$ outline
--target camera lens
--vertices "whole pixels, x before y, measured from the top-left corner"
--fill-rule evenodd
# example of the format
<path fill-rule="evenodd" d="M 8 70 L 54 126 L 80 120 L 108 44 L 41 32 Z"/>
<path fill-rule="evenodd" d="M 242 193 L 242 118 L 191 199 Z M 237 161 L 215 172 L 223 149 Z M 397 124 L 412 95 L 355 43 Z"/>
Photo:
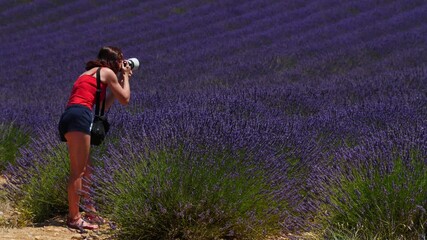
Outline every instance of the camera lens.
<path fill-rule="evenodd" d="M 129 64 L 132 70 L 138 70 L 140 65 L 139 60 L 136 58 L 129 58 L 131 59 L 127 59 L 127 61 Z"/>
<path fill-rule="evenodd" d="M 131 68 L 132 69 L 133 69 L 135 65 L 133 61 L 132 60 L 128 60 L 128 63 Z"/>
<path fill-rule="evenodd" d="M 136 58 L 131 58 L 124 61 L 126 64 L 125 63 L 125 67 L 127 63 L 131 68 L 133 70 L 137 70 L 139 68 L 140 64 L 138 59 Z"/>

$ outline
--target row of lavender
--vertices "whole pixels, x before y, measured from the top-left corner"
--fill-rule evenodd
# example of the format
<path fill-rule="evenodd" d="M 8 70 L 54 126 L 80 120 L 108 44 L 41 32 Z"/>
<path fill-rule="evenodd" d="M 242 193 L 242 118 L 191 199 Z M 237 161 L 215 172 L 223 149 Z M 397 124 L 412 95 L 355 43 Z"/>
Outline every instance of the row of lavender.
<path fill-rule="evenodd" d="M 125 1 L 87 6 L 86 2 L 55 4 L 48 2 L 7 6 L 13 3 L 2 3 L 1 32 L 15 32 L 8 35 L 2 35 L 2 56 L 7 60 L 0 63 L 4 73 L 0 83 L 2 115 L 0 119 L 2 123 L 15 122 L 24 128 L 30 128 L 44 135 L 38 141 L 57 142 L 56 122 L 67 98 L 73 80 L 82 68 L 83 62 L 92 58 L 101 44 L 121 45 L 127 55 L 141 57 L 143 64 L 142 72 L 136 72 L 132 80 L 133 93 L 131 105 L 127 108 L 115 107 L 109 114 L 114 126 L 112 135 L 119 139 L 119 143 L 110 145 L 110 156 L 122 146 L 132 155 L 149 148 L 172 147 L 183 144 L 189 152 L 203 149 L 232 150 L 249 149 L 256 160 L 266 164 L 270 180 L 281 188 L 274 193 L 276 198 L 288 203 L 292 209 L 283 214 L 281 222 L 285 231 L 306 228 L 329 193 L 328 185 L 344 171 L 338 166 L 343 162 L 358 166 L 368 159 L 374 159 L 378 165 L 387 169 L 392 167 L 394 159 L 402 156 L 410 163 L 408 152 L 417 151 L 424 160 L 427 153 L 426 118 L 427 114 L 426 103 L 426 4 L 422 1 L 350 1 L 343 3 L 330 0 L 298 2 L 293 4 L 280 1 L 219 1 L 213 3 L 187 0 L 176 4 L 165 1 L 140 3 Z M 113 163 L 116 169 L 124 168 L 119 161 L 105 157 L 104 161 Z M 31 157 L 22 157 L 23 172 Z M 22 173 L 11 168 L 17 178 Z"/>
<path fill-rule="evenodd" d="M 423 7 L 408 10 L 405 14 L 394 16 L 383 24 L 376 24 L 365 31 L 378 32 L 387 37 L 372 40 L 353 36 L 361 35 L 357 28 L 352 32 L 348 33 L 342 26 L 348 21 L 340 21 L 341 24 L 329 24 L 320 30 L 315 29 L 314 33 L 306 34 L 302 32 L 296 32 L 295 36 L 307 36 L 306 38 L 290 39 L 271 41 L 286 29 L 306 29 L 295 23 L 296 27 L 286 25 L 279 27 L 269 26 L 272 30 L 273 36 L 265 35 L 271 45 L 260 42 L 251 43 L 257 45 L 248 48 L 245 44 L 249 40 L 258 39 L 251 34 L 245 38 L 237 37 L 228 38 L 222 34 L 217 37 L 207 37 L 208 41 L 200 39 L 196 44 L 190 44 L 180 52 L 175 44 L 171 44 L 155 39 L 153 44 L 144 45 L 148 50 L 142 49 L 144 58 L 149 61 L 143 77 L 147 84 L 135 84 L 137 87 L 159 89 L 158 84 L 162 87 L 177 84 L 180 88 L 221 86 L 225 87 L 247 81 L 252 85 L 252 81 L 258 81 L 257 76 L 273 73 L 270 79 L 279 84 L 285 80 L 298 81 L 305 79 L 309 81 L 321 75 L 344 72 L 357 68 L 361 68 L 369 74 L 369 65 L 378 70 L 374 63 L 383 62 L 392 66 L 383 70 L 398 68 L 400 63 L 406 59 L 411 58 L 418 60 L 405 62 L 405 65 L 414 66 L 425 58 L 422 47 L 424 28 L 418 26 L 423 19 Z M 61 72 L 62 68 L 72 71 L 78 71 L 81 62 L 68 61 L 70 53 L 87 54 L 95 51 L 89 48 L 81 50 L 81 46 L 74 44 L 69 44 L 76 40 L 77 35 L 66 45 L 58 44 L 58 47 L 45 45 L 63 42 L 61 34 L 52 35 L 40 42 L 40 36 L 20 41 L 32 41 L 32 45 L 15 43 L 11 46 L 5 46 L 5 52 L 9 50 L 15 55 L 5 54 L 12 61 L 5 63 L 4 68 L 9 64 L 16 66 L 18 74 L 12 75 L 12 81 L 17 82 L 10 88 L 20 88 L 23 82 L 27 88 L 38 88 L 38 81 L 21 81 L 30 76 L 42 79 L 52 86 L 48 91 L 56 97 L 62 97 L 60 89 L 64 89 L 73 79 L 73 74 Z M 375 31 L 389 25 L 401 28 L 412 23 L 416 27 L 412 31 L 405 29 L 394 34 L 390 37 L 386 31 Z M 389 16 L 406 4 L 398 2 L 382 10 Z M 29 52 L 28 55 L 17 56 L 13 53 L 18 46 L 24 51 Z M 380 16 L 379 19 L 370 19 L 374 23 L 385 16 L 376 13 L 379 8 L 369 11 L 369 6 L 367 11 Z M 311 36 L 325 35 L 331 37 L 319 42 Z M 342 16 L 348 11 L 347 6 L 341 8 L 335 7 L 334 12 L 342 12 Z M 344 32 L 344 38 L 336 32 L 328 32 L 331 26 Z M 169 34 L 164 31 L 161 35 L 172 36 L 166 39 L 181 39 L 179 35 Z M 26 64 L 26 61 L 36 61 L 43 58 L 43 64 L 36 65 Z M 360 14 L 350 19 L 369 19 L 365 14 Z M 352 46 L 349 48 L 339 48 L 330 52 L 330 46 Z M 47 50 L 40 50 L 32 57 L 31 50 L 39 47 Z M 57 64 L 65 67 L 44 69 L 48 66 Z M 143 31 L 144 37 L 159 34 Z M 321 16 L 309 21 L 314 22 L 321 20 L 322 14 L 313 14 Z M 152 58 L 151 49 L 157 49 L 156 57 Z M 360 26 L 365 26 L 363 20 L 356 23 Z M 126 41 L 134 42 L 126 38 L 123 45 L 127 46 Z M 308 42 L 301 47 L 295 44 Z M 67 49 L 63 54 L 57 49 Z M 183 42 L 176 42 L 180 45 L 188 39 L 183 38 Z M 201 49 L 195 52 L 188 48 Z M 355 29 L 350 23 L 347 28 Z M 254 24 L 249 24 L 249 32 Z M 206 32 L 211 33 L 210 29 L 206 27 Z M 306 21 L 302 21 L 301 25 L 305 25 Z M 392 61 L 399 58 L 398 63 Z M 155 27 L 156 31 L 163 28 Z M 169 27 L 169 32 L 175 29 Z M 149 44 L 154 40 L 148 39 Z M 322 54 L 327 50 L 329 54 Z M 242 59 L 251 59 L 243 62 Z M 265 12 L 268 17 L 270 12 Z M 133 27 L 128 27 L 131 32 Z M 41 87 L 46 90 L 46 85 Z M 279 5 L 276 9 L 281 9 Z M 232 49 L 241 49 L 237 51 Z"/>

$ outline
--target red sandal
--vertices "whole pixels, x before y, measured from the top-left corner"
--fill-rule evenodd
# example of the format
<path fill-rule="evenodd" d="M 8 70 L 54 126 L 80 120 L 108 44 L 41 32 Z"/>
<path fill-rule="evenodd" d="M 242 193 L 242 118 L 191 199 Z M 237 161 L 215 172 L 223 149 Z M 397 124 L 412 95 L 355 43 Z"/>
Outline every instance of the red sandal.
<path fill-rule="evenodd" d="M 96 230 L 99 228 L 98 225 L 93 224 L 87 221 L 80 217 L 76 220 L 70 219 L 67 220 L 67 224 L 68 228 L 74 229 L 78 230 L 82 232 L 85 232 L 85 229 L 90 230 Z"/>
<path fill-rule="evenodd" d="M 85 217 L 84 217 L 86 221 L 92 224 L 96 224 L 101 225 L 105 223 L 105 220 L 101 217 L 98 215 L 94 213 L 89 213 L 85 214 Z"/>

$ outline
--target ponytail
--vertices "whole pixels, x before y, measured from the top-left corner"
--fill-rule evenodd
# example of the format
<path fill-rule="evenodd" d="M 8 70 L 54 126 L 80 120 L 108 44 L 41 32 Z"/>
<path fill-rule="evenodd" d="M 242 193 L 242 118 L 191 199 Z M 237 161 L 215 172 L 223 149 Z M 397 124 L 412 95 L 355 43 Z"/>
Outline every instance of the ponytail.
<path fill-rule="evenodd" d="M 121 50 L 120 49 L 116 47 L 107 46 L 102 48 L 101 48 L 99 52 L 96 60 L 92 60 L 86 63 L 86 70 L 89 70 L 96 67 L 107 67 L 111 69 L 117 74 L 120 70 L 120 62 L 124 60 L 123 54 Z"/>

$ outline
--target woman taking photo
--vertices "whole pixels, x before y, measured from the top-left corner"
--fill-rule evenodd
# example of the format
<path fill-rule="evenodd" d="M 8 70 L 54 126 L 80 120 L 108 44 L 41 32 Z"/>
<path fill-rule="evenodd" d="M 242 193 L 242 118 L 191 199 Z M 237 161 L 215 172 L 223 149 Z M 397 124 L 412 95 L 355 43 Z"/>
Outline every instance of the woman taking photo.
<path fill-rule="evenodd" d="M 95 99 L 97 87 L 97 81 L 96 74 L 99 67 L 100 69 L 101 90 L 100 99 L 101 104 L 105 97 L 105 108 L 108 109 L 116 98 L 122 105 L 127 105 L 130 98 L 130 91 L 129 80 L 132 74 L 131 67 L 125 62 L 121 49 L 114 47 L 102 47 L 99 52 L 97 59 L 86 64 L 86 71 L 81 74 L 75 82 L 65 110 L 61 117 L 59 124 L 59 129 L 61 140 L 67 142 L 70 160 L 70 174 L 67 188 L 68 194 L 69 213 L 67 221 L 67 226 L 74 229 L 86 229 L 93 230 L 98 228 L 98 224 L 103 223 L 103 219 L 96 214 L 96 210 L 88 193 L 90 185 L 91 173 L 90 159 L 91 137 L 90 133 L 93 116 L 92 110 L 95 103 Z M 83 218 L 79 210 L 81 196 L 83 198 L 84 208 L 88 213 Z M 108 96 L 106 93 L 107 88 L 110 90 Z M 85 177 L 85 181 L 81 180 Z"/>

